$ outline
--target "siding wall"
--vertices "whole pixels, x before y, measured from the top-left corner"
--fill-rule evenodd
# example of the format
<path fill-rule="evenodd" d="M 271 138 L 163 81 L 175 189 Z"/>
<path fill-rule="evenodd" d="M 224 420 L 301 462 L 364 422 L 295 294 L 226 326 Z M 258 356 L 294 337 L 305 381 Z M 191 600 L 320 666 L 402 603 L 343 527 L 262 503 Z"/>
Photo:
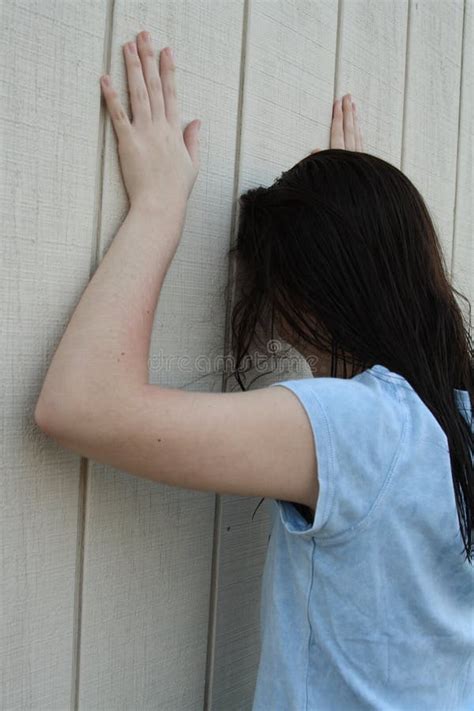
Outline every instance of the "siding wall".
<path fill-rule="evenodd" d="M 74 308 L 127 211 L 127 201 L 120 174 L 113 129 L 100 98 L 99 75 L 110 70 L 126 104 L 122 44 L 146 27 L 160 46 L 173 45 L 177 56 L 177 81 L 184 123 L 201 116 L 201 170 L 190 201 L 183 238 L 167 277 L 156 316 L 151 352 L 150 381 L 171 386 L 214 391 L 222 390 L 222 376 L 213 357 L 223 352 L 226 318 L 227 251 L 234 231 L 236 196 L 251 186 L 267 183 L 314 148 L 328 146 L 332 99 L 350 90 L 359 106 L 366 149 L 401 167 L 420 189 L 438 225 L 447 266 L 458 289 L 472 301 L 474 275 L 472 229 L 472 94 L 473 0 L 104 0 L 4 0 L 0 7 L 0 110 L 2 257 L 0 265 L 1 353 L 0 533 L 1 545 L 0 709 L 7 711 L 188 710 L 236 711 L 251 708 L 259 651 L 260 577 L 270 528 L 265 504 L 251 517 L 259 500 L 182 490 L 153 483 L 83 459 L 55 445 L 34 426 L 33 411 L 50 359 Z M 216 370 L 206 373 L 197 360 L 194 367 L 177 367 L 177 357 L 205 355 Z"/>

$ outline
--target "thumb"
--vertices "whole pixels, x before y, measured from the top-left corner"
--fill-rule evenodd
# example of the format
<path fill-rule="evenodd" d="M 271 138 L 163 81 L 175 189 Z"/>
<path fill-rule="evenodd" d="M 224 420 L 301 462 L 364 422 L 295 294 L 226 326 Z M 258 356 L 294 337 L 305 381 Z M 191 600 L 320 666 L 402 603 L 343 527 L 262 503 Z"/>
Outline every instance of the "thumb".
<path fill-rule="evenodd" d="M 195 166 L 199 166 L 199 131 L 201 122 L 198 118 L 186 126 L 183 135 L 184 141 L 190 155 L 192 161 Z"/>

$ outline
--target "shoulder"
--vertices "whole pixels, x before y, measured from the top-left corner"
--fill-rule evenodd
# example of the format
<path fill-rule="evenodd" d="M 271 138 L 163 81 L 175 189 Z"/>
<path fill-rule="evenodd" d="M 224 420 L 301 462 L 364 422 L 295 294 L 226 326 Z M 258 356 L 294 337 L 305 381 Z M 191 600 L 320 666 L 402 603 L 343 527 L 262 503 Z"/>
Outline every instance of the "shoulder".
<path fill-rule="evenodd" d="M 307 414 L 314 436 L 317 461 L 318 491 L 318 506 L 313 524 L 309 528 L 296 513 L 291 504 L 279 502 L 281 518 L 289 532 L 306 535 L 316 535 L 321 539 L 340 540 L 341 533 L 346 535 L 365 519 L 395 470 L 407 429 L 408 414 L 401 381 L 377 370 L 364 372 L 350 379 L 318 377 L 284 381 L 272 385 L 279 385 L 291 390 L 300 401 Z"/>
<path fill-rule="evenodd" d="M 289 380 L 273 383 L 271 387 L 281 386 L 291 390 L 303 404 L 309 416 L 321 419 L 320 412 L 327 416 L 329 427 L 332 423 L 340 426 L 355 427 L 357 431 L 362 432 L 364 428 L 371 428 L 376 424 L 386 427 L 392 424 L 397 430 L 406 415 L 405 399 L 399 380 L 377 370 L 369 369 L 349 379 L 326 377 L 320 377 Z"/>

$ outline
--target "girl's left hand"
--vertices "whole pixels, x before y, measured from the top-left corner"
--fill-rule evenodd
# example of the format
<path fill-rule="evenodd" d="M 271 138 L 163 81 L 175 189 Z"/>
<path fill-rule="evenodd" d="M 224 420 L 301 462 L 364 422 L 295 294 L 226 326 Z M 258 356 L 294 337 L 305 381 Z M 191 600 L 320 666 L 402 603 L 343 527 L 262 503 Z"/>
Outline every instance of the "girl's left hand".
<path fill-rule="evenodd" d="M 151 38 L 149 32 L 139 32 L 137 42 L 126 43 L 123 48 L 125 56 L 129 92 L 133 118 L 131 122 L 123 107 L 108 75 L 101 77 L 102 90 L 118 141 L 118 149 L 123 178 L 131 205 L 137 204 L 151 206 L 170 201 L 186 202 L 190 195 L 199 171 L 199 120 L 194 120 L 182 131 L 175 84 L 175 65 L 169 47 L 160 52 L 160 68 L 159 72 Z"/>

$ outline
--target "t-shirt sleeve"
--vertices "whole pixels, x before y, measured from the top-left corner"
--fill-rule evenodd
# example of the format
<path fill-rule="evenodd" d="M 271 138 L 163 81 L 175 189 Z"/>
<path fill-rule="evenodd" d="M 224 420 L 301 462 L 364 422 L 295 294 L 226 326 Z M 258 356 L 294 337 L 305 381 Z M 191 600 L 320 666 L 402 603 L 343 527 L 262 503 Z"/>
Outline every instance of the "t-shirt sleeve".
<path fill-rule="evenodd" d="M 356 380 L 328 377 L 306 378 L 272 383 L 269 387 L 286 387 L 296 395 L 304 409 L 311 425 L 316 455 L 319 490 L 314 521 L 309 523 L 294 502 L 275 499 L 283 525 L 289 533 L 306 537 L 315 537 L 322 540 L 348 536 L 359 528 L 374 509 L 393 473 L 401 445 L 406 417 L 402 399 L 393 383 L 362 373 Z"/>

